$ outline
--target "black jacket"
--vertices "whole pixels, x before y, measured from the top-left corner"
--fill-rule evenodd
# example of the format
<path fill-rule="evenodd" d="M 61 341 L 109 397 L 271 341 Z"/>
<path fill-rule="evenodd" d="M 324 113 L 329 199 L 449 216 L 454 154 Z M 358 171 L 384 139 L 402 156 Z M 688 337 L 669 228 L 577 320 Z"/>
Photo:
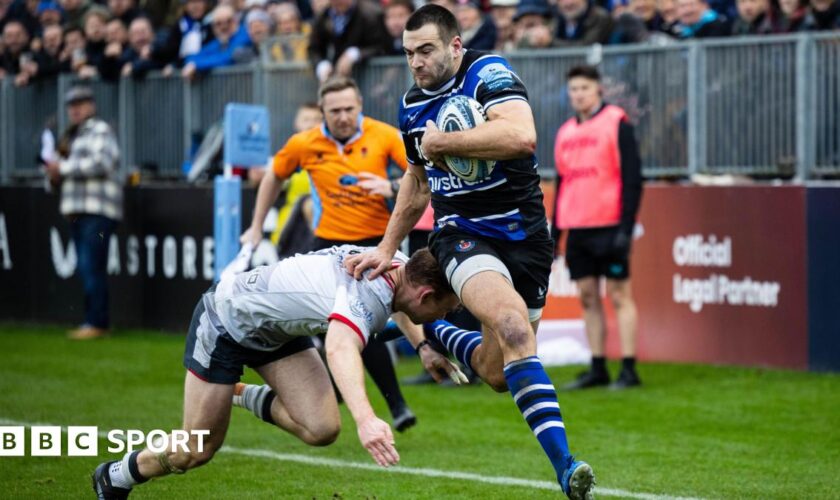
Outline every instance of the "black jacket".
<path fill-rule="evenodd" d="M 370 57 L 386 54 L 392 51 L 392 41 L 384 25 L 384 15 L 380 8 L 367 0 L 357 0 L 345 30 L 340 36 L 335 34 L 329 8 L 321 13 L 317 18 L 313 27 L 309 48 L 309 56 L 314 66 L 324 59 L 334 63 L 349 47 L 356 47 L 360 49 L 360 60 L 364 60 Z"/>

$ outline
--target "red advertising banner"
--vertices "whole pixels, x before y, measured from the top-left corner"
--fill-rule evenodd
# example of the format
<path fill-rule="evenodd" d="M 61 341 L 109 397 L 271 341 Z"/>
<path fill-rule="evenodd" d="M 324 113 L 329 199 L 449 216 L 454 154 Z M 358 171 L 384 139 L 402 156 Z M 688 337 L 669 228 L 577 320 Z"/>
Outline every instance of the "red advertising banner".
<path fill-rule="evenodd" d="M 806 369 L 808 365 L 808 349 L 805 190 L 800 187 L 716 187 L 648 185 L 645 190 L 631 265 L 634 294 L 639 311 L 638 356 L 647 360 L 773 366 Z M 569 318 L 574 312 L 573 302 L 557 271 L 552 278 L 554 286 L 546 310 L 545 319 Z M 619 357 L 617 332 L 611 323 L 608 338 L 608 355 Z"/>

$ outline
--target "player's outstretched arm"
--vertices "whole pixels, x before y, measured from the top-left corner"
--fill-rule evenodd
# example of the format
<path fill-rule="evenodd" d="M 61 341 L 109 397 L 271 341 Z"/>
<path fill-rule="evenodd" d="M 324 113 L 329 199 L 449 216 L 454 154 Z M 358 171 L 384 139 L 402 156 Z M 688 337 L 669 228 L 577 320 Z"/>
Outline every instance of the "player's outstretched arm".
<path fill-rule="evenodd" d="M 264 221 L 268 211 L 279 195 L 284 179 L 280 179 L 269 169 L 262 178 L 258 189 L 252 221 L 250 226 L 242 235 L 240 239 L 241 244 L 251 243 L 255 247 L 259 244 L 262 238 L 262 229 Z"/>
<path fill-rule="evenodd" d="M 504 160 L 528 157 L 535 152 L 537 135 L 532 112 L 529 104 L 523 100 L 511 100 L 494 105 L 487 111 L 488 121 L 471 129 L 461 131 L 442 133 L 430 120 L 426 125 L 426 130 L 421 142 L 421 146 L 425 154 L 431 158 L 439 158 L 445 155 L 486 160 Z"/>
<path fill-rule="evenodd" d="M 410 164 L 401 182 L 394 209 L 382 241 L 375 250 L 352 256 L 345 259 L 345 268 L 357 278 L 361 279 L 363 272 L 368 269 L 373 269 L 368 279 L 374 279 L 390 268 L 392 259 L 401 242 L 416 225 L 426 208 L 431 196 L 424 167 Z"/>
<path fill-rule="evenodd" d="M 367 397 L 364 384 L 364 370 L 360 352 L 364 346 L 358 335 L 347 325 L 339 321 L 331 321 L 326 337 L 326 345 L 327 361 L 335 382 L 356 424 L 358 435 L 362 445 L 379 465 L 386 467 L 399 463 L 399 455 L 396 449 L 393 434 L 389 425 L 376 416 Z"/>

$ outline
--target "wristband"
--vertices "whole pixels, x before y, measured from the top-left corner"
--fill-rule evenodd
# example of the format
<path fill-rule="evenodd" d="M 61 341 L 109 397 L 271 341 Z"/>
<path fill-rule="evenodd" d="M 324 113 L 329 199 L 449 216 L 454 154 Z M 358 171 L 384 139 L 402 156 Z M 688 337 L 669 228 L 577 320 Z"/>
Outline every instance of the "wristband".
<path fill-rule="evenodd" d="M 432 343 L 427 339 L 423 339 L 415 348 L 415 351 L 418 356 L 420 355 L 420 351 L 424 346 L 429 345 Z"/>

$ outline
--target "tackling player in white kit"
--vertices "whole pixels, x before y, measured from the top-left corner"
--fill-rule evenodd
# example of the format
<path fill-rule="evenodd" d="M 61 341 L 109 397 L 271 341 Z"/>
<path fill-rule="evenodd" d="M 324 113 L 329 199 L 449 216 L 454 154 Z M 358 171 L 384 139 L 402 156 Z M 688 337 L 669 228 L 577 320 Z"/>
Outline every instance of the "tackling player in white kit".
<path fill-rule="evenodd" d="M 327 370 L 314 348 L 310 337 L 326 332 L 327 364 L 355 422 L 361 443 L 380 466 L 395 465 L 399 460 L 390 426 L 375 415 L 365 392 L 361 351 L 370 336 L 382 330 L 392 313 L 404 324 L 428 322 L 442 317 L 460 304 L 429 250 L 419 250 L 408 260 L 404 254 L 395 255 L 391 269 L 376 279 L 358 281 L 344 271 L 344 257 L 367 250 L 361 247 L 343 246 L 294 257 L 225 278 L 203 295 L 196 308 L 187 338 L 184 362 L 186 373 L 183 431 L 210 430 L 200 451 L 194 433 L 185 450 L 169 446 L 159 454 L 147 449 L 127 453 L 121 460 L 99 464 L 93 475 L 93 487 L 99 499 L 125 499 L 134 485 L 170 473 L 179 474 L 208 462 L 222 445 L 228 426 L 233 403 L 249 409 L 258 416 L 313 446 L 326 446 L 335 441 L 341 428 L 337 402 Z M 436 377 L 457 375 L 457 368 L 444 357 L 427 348 L 422 355 L 435 357 Z M 238 384 L 246 364 L 257 371 L 268 386 L 245 386 Z M 422 337 L 422 332 L 411 340 L 417 344 Z"/>

